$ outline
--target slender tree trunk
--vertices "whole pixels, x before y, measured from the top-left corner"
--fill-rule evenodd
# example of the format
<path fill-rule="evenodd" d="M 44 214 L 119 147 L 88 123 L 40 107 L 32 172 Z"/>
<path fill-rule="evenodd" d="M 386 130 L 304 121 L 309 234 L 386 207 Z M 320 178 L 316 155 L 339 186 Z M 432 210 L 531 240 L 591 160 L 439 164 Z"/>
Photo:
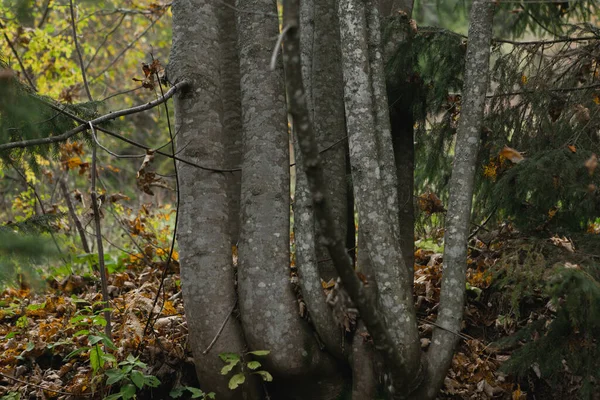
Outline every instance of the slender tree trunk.
<path fill-rule="evenodd" d="M 239 324 L 235 318 L 230 318 L 211 349 L 205 355 L 205 351 L 217 335 L 219 328 L 228 317 L 236 301 L 229 224 L 229 209 L 226 192 L 228 178 L 223 174 L 200 170 L 187 164 L 178 163 L 181 197 L 178 239 L 180 251 L 183 292 L 190 344 L 196 364 L 196 370 L 203 389 L 215 391 L 221 399 L 241 399 L 244 391 L 232 391 L 227 388 L 228 377 L 220 375 L 222 363 L 217 354 L 223 352 L 243 352 L 246 347 Z M 169 75 L 175 81 L 185 79 L 191 81 L 191 88 L 175 97 L 177 144 L 181 157 L 217 168 L 229 167 L 221 120 L 222 114 L 222 104 L 219 69 L 220 59 L 218 10 L 213 1 L 205 0 L 188 1 L 174 1 L 173 6 L 173 41 Z"/>
<path fill-rule="evenodd" d="M 428 352 L 428 385 L 417 399 L 434 399 L 442 386 L 451 362 L 457 342 L 463 316 L 466 273 L 467 246 L 477 157 L 479 149 L 489 71 L 489 62 L 494 3 L 487 0 L 474 0 L 470 15 L 470 23 L 465 68 L 462 108 L 457 134 L 453 169 L 449 187 L 450 192 L 447 216 L 441 293 L 437 321 L 438 328 L 434 330 L 432 342 Z"/>
<path fill-rule="evenodd" d="M 240 83 L 239 60 L 237 44 L 237 32 L 235 22 L 235 10 L 225 5 L 220 5 L 218 10 L 222 29 L 220 46 L 221 52 L 221 84 L 223 108 L 222 122 L 229 163 L 228 168 L 232 169 L 239 168 L 242 162 L 242 121 Z M 229 203 L 230 220 L 229 225 L 232 246 L 237 244 L 239 238 L 240 218 L 240 202 L 241 172 L 235 172 L 227 174 L 228 186 L 227 194 Z M 222 0 L 230 6 L 235 6 L 235 0 Z"/>
<path fill-rule="evenodd" d="M 237 21 L 240 58 L 244 151 L 242 167 L 241 211 L 242 215 L 239 247 L 238 288 L 242 321 L 250 350 L 267 349 L 271 351 L 264 367 L 275 376 L 273 397 L 280 399 L 310 398 L 319 399 L 321 388 L 326 388 L 333 397 L 335 393 L 326 377 L 337 370 L 331 358 L 320 350 L 308 325 L 299 317 L 297 300 L 290 283 L 289 256 L 289 234 L 290 212 L 289 140 L 282 63 L 278 63 L 275 71 L 270 71 L 269 66 L 278 31 L 278 19 L 265 14 L 277 15 L 273 0 L 237 0 L 236 8 L 254 12 L 239 12 Z M 318 379 L 310 375 L 318 371 L 323 375 Z"/>
<path fill-rule="evenodd" d="M 345 136 L 345 127 L 343 97 L 343 80 L 339 59 L 340 55 L 339 28 L 335 3 L 330 0 L 308 0 L 301 3 L 301 36 L 302 70 L 307 96 L 307 104 L 319 143 L 322 149 L 328 149 L 324 158 L 326 177 L 329 183 L 327 196 L 331 199 L 333 217 L 342 231 L 347 229 L 347 220 Z M 329 352 L 338 358 L 343 359 L 342 331 L 333 318 L 329 307 L 326 303 L 321 280 L 328 281 L 337 277 L 333 264 L 325 247 L 320 243 L 318 229 L 315 223 L 312 201 L 302 163 L 302 157 L 296 138 L 294 143 L 296 166 L 296 179 L 294 203 L 294 230 L 296 242 L 296 260 L 300 276 L 300 283 L 312 322 Z"/>
<path fill-rule="evenodd" d="M 404 361 L 406 376 L 402 377 L 403 381 L 393 383 L 396 387 L 411 386 L 419 371 L 421 353 L 412 296 L 412 279 L 403 260 L 397 237 L 397 212 L 391 217 L 397 197 L 396 186 L 390 187 L 390 170 L 395 172 L 395 165 L 389 165 L 390 159 L 383 151 L 392 147 L 389 131 L 375 126 L 377 122 L 384 123 L 389 116 L 383 117 L 385 111 L 375 110 L 376 104 L 373 98 L 373 80 L 370 74 L 382 71 L 368 61 L 377 57 L 377 49 L 369 50 L 369 46 L 379 46 L 372 37 L 368 44 L 367 16 L 364 2 L 355 0 L 340 0 L 340 26 L 342 46 L 342 58 L 345 83 L 346 112 L 354 193 L 359 215 L 359 231 L 364 229 L 366 246 L 378 287 L 379 309 L 384 316 L 396 347 Z"/>
<path fill-rule="evenodd" d="M 414 130 L 413 103 L 415 99 L 411 94 L 413 87 L 411 66 L 413 60 L 407 59 L 400 64 L 405 66 L 405 70 L 397 71 L 388 67 L 388 74 L 386 78 L 387 96 L 389 105 L 391 132 L 396 170 L 398 199 L 399 238 L 402 252 L 409 275 L 413 276 L 414 254 L 414 227 L 415 221 L 413 201 L 414 183 Z M 380 0 L 381 17 L 385 19 L 386 31 L 383 54 L 386 66 L 392 57 L 410 57 L 412 52 L 410 40 L 409 23 L 413 7 L 413 0 Z M 402 54 L 393 54 L 402 46 Z M 407 15 L 398 15 L 397 10 L 401 11 Z"/>

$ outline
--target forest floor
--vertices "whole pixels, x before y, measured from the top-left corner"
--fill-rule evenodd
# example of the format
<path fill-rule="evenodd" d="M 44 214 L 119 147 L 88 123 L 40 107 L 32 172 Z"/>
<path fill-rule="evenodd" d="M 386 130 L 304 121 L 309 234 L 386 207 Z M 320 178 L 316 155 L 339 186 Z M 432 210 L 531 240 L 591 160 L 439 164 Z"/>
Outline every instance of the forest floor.
<path fill-rule="evenodd" d="M 161 265 L 145 266 L 133 259 L 132 264 L 124 271 L 110 274 L 108 290 L 112 298 L 112 336 L 109 341 L 105 334 L 99 279 L 73 274 L 59 280 L 50 277 L 42 289 L 33 290 L 34 284 L 22 281 L 20 288 L 4 290 L 0 296 L 0 399 L 40 399 L 101 398 L 112 391 L 106 380 L 115 387 L 126 386 L 140 398 L 169 398 L 168 393 L 175 387 L 191 387 L 183 398 L 190 398 L 197 383 L 187 343 L 187 331 L 177 262 L 164 276 L 162 294 L 156 298 L 163 274 Z M 536 282 L 545 277 L 552 266 L 558 263 L 575 266 L 578 261 L 571 241 L 565 238 L 532 239 L 505 233 L 486 244 L 474 239 L 469 251 L 467 279 L 467 301 L 461 339 L 440 399 L 576 399 L 578 378 L 565 373 L 558 392 L 556 386 L 542 378 L 534 365 L 525 377 L 518 378 L 502 373 L 500 368 L 518 345 L 508 349 L 495 345 L 500 340 L 510 336 L 531 321 L 542 319 L 551 320 L 555 309 Z M 442 254 L 419 247 L 415 253 L 415 293 L 422 347 L 427 349 L 435 324 L 435 314 L 439 300 Z M 112 360 L 122 361 L 133 355 L 112 372 L 105 371 Z M 146 328 L 149 316 L 154 323 Z M 542 260 L 533 255 L 545 254 Z M 111 398 L 118 398 L 119 391 Z"/>

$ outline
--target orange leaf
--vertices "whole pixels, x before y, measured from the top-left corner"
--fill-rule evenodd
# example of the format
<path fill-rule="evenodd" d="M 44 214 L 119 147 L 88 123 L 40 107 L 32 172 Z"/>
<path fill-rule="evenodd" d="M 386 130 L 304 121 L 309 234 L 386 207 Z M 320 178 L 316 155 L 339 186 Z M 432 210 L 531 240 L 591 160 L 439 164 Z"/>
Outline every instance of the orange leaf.
<path fill-rule="evenodd" d="M 572 153 L 576 153 L 576 151 L 577 151 L 575 146 L 573 145 L 569 145 L 567 146 Z"/>
<path fill-rule="evenodd" d="M 514 149 L 507 146 L 504 146 L 502 150 L 500 152 L 500 156 L 501 156 L 516 164 L 521 162 L 525 159 L 520 152 Z"/>

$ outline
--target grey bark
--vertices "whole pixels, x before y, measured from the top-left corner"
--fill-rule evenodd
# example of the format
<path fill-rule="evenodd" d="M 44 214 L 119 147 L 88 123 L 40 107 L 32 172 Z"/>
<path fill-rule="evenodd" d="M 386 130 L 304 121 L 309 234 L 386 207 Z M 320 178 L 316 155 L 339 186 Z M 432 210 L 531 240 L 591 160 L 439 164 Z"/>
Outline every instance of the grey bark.
<path fill-rule="evenodd" d="M 281 390 L 275 398 L 301 398 L 300 386 L 323 383 L 310 379 L 309 373 L 322 369 L 331 372 L 335 369 L 329 358 L 319 348 L 307 324 L 299 318 L 297 300 L 290 284 L 289 255 L 290 188 L 289 165 L 289 141 L 282 64 L 278 63 L 274 71 L 269 70 L 270 59 L 278 32 L 278 20 L 272 15 L 277 12 L 273 0 L 238 0 L 235 6 L 239 9 L 252 10 L 257 13 L 238 12 L 237 20 L 240 61 L 244 151 L 242 167 L 241 211 L 242 215 L 239 246 L 238 289 L 242 322 L 250 350 L 267 349 L 272 352 L 265 361 L 265 369 L 274 373 L 276 386 Z"/>
<path fill-rule="evenodd" d="M 483 122 L 485 99 L 489 74 L 489 59 L 493 17 L 494 3 L 487 0 L 475 0 L 472 6 L 465 64 L 462 111 L 458 127 L 452 176 L 449 185 L 450 191 L 446 227 L 442 283 L 438 315 L 436 325 L 441 327 L 434 330 L 431 346 L 428 351 L 428 385 L 419 398 L 426 399 L 434 399 L 442 386 L 453 356 L 454 349 L 459 339 L 455 332 L 460 332 L 464 308 L 467 248 L 476 164 L 480 141 L 480 133 Z"/>
<path fill-rule="evenodd" d="M 197 169 L 187 164 L 179 163 L 180 193 L 178 240 L 180 251 L 181 274 L 190 345 L 196 364 L 196 372 L 201 383 L 208 382 L 210 387 L 203 385 L 203 389 L 215 391 L 221 399 L 241 399 L 243 391 L 232 391 L 227 388 L 228 378 L 220 374 L 222 363 L 217 355 L 222 352 L 243 352 L 246 347 L 238 321 L 231 317 L 208 355 L 204 353 L 230 312 L 236 300 L 229 228 L 229 210 L 226 193 L 227 179 L 225 175 Z M 185 159 L 219 168 L 229 166 L 221 121 L 222 107 L 219 72 L 220 36 L 217 7 L 209 0 L 175 1 L 173 5 L 173 39 L 169 75 L 175 82 L 186 78 L 191 84 L 191 88 L 175 97 L 177 143 L 178 150 Z"/>
<path fill-rule="evenodd" d="M 375 370 L 375 354 L 373 345 L 367 341 L 367 332 L 362 321 L 358 321 L 357 328 L 352 344 L 352 369 L 353 373 L 352 390 L 352 400 L 371 399 L 375 399 L 378 387 L 378 381 Z"/>
<path fill-rule="evenodd" d="M 401 64 L 406 69 L 398 72 L 392 68 L 386 80 L 387 91 L 391 96 L 388 100 L 390 115 L 390 121 L 397 182 L 398 202 L 399 238 L 402 252 L 409 274 L 413 276 L 414 254 L 414 208 L 413 204 L 414 178 L 414 130 L 413 103 L 415 99 L 413 93 L 416 83 L 412 82 L 412 60 L 403 60 Z M 413 0 L 405 0 L 391 7 L 393 2 L 380 1 L 381 16 L 387 20 L 383 48 L 384 65 L 388 65 L 392 57 L 409 57 L 411 53 L 411 42 L 409 22 L 413 6 Z M 401 16 L 396 13 L 398 7 L 406 12 L 406 16 Z M 401 46 L 403 54 L 395 54 Z"/>
<path fill-rule="evenodd" d="M 306 90 L 308 107 L 320 147 L 324 149 L 336 144 L 327 151 L 325 159 L 325 174 L 329 184 L 327 196 L 331 199 L 333 218 L 343 232 L 347 229 L 347 216 L 345 146 L 344 141 L 340 142 L 346 136 L 344 116 L 342 71 L 338 61 L 340 56 L 339 30 L 335 2 L 328 0 L 308 0 L 301 3 L 301 36 L 302 72 Z M 325 301 L 321 280 L 327 281 L 338 276 L 326 250 L 319 240 L 318 228 L 315 224 L 312 200 L 303 168 L 303 159 L 296 139 L 295 142 L 296 180 L 294 202 L 294 231 L 296 242 L 296 261 L 300 277 L 300 285 L 313 323 L 321 339 L 330 353 L 340 359 L 344 358 L 342 348 L 340 328 L 333 319 L 330 308 Z"/>
<path fill-rule="evenodd" d="M 235 11 L 229 6 L 235 6 L 235 0 L 223 0 L 227 5 L 219 6 L 219 17 L 222 28 L 220 45 L 221 53 L 221 85 L 223 109 L 222 122 L 229 164 L 228 169 L 240 168 L 242 159 L 242 127 L 239 58 L 237 44 L 237 32 L 235 22 Z M 237 171 L 227 174 L 228 186 L 227 194 L 229 203 L 229 224 L 231 241 L 231 245 L 237 245 L 239 237 L 241 172 Z"/>
<path fill-rule="evenodd" d="M 420 359 L 421 355 L 412 294 L 412 279 L 403 260 L 397 237 L 397 217 L 390 219 L 390 209 L 397 193 L 390 193 L 387 181 L 387 171 L 395 167 L 386 164 L 383 170 L 381 163 L 390 159 L 381 157 L 381 148 L 391 148 L 391 137 L 385 137 L 385 129 L 375 127 L 377 115 L 380 122 L 384 122 L 383 110 L 375 111 L 376 104 L 373 98 L 373 80 L 371 74 L 381 72 L 369 62 L 369 44 L 378 46 L 378 43 L 367 43 L 368 33 L 365 5 L 362 1 L 352 0 L 341 0 L 339 10 L 342 47 L 342 57 L 345 85 L 346 120 L 348 132 L 352 175 L 354 186 L 354 194 L 359 216 L 359 230 L 364 229 L 366 246 L 378 287 L 379 310 L 383 315 L 397 350 L 406 370 L 401 383 L 393 381 L 393 385 L 412 385 L 420 371 Z M 374 132 L 382 132 L 378 138 Z"/>

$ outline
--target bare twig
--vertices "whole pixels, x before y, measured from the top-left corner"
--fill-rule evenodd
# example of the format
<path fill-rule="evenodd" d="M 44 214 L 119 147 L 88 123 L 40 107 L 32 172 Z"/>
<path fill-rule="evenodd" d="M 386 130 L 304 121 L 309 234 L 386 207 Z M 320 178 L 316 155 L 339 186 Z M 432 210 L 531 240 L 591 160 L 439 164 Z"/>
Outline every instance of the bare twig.
<path fill-rule="evenodd" d="M 128 50 L 142 37 L 157 23 L 160 19 L 162 15 L 159 15 L 156 19 L 152 20 L 148 27 L 133 39 L 114 59 L 100 72 L 94 76 L 93 75 L 92 81 L 94 81 L 103 75 L 107 71 L 122 57 L 124 53 Z"/>
<path fill-rule="evenodd" d="M 109 306 L 108 279 L 104 261 L 104 256 L 102 236 L 101 232 L 100 213 L 97 196 L 96 187 L 97 161 L 97 153 L 96 146 L 93 146 L 92 151 L 91 184 L 91 198 L 95 224 L 96 238 L 97 243 L 98 263 L 100 271 L 102 291 L 103 300 L 107 309 Z M 108 338 L 111 338 L 111 310 L 105 309 L 104 314 L 106 320 L 105 333 Z M 94 138 L 96 134 L 93 123 L 89 122 L 91 133 Z"/>
<path fill-rule="evenodd" d="M 75 16 L 73 2 L 73 0 L 69 0 L 69 6 L 70 10 L 72 31 L 75 47 L 76 52 L 78 56 L 80 67 L 84 85 L 86 92 L 89 101 L 93 101 L 93 98 L 91 94 L 87 79 L 81 51 L 77 38 L 77 34 Z"/>
<path fill-rule="evenodd" d="M 74 222 L 74 224 L 79 235 L 82 243 L 82 247 L 86 254 L 92 253 L 91 252 L 87 239 L 86 235 L 80 220 L 75 211 L 65 180 L 61 178 L 59 181 L 59 185 L 63 194 L 70 215 Z"/>
<path fill-rule="evenodd" d="M 237 303 L 237 300 L 233 305 L 230 311 L 227 315 L 212 341 L 202 353 L 204 355 L 208 354 L 208 353 L 212 348 L 217 341 L 234 311 Z"/>
<path fill-rule="evenodd" d="M 283 29 L 279 35 L 276 42 L 272 55 L 270 65 L 270 70 L 275 70 L 276 66 L 276 64 L 277 56 L 281 47 L 282 42 L 284 38 L 287 33 L 291 28 L 291 27 L 292 26 L 288 25 L 283 28 Z"/>
<path fill-rule="evenodd" d="M 145 336 L 148 329 L 153 327 L 154 323 L 152 312 L 157 303 L 164 286 L 164 281 L 172 260 L 177 232 L 179 216 L 180 192 L 179 177 L 176 159 L 173 159 L 173 164 L 176 183 L 176 209 L 173 233 L 169 252 L 165 266 L 162 272 L 159 286 L 151 309 L 150 310 L 148 318 L 142 337 Z M 171 150 L 174 155 L 175 151 L 174 136 L 172 132 L 169 114 L 169 111 L 167 103 L 165 103 L 165 112 L 167 120 L 167 126 L 170 138 Z M 163 88 L 157 73 L 156 74 L 156 79 L 159 84 L 159 88 L 161 92 L 161 95 L 164 95 Z"/>
<path fill-rule="evenodd" d="M 81 124 L 77 127 L 60 135 L 36 139 L 18 141 L 0 145 L 0 151 L 16 148 L 24 148 L 32 146 L 49 144 L 64 141 L 78 133 L 83 131 L 89 129 L 90 124 L 95 125 L 127 115 L 145 111 L 163 103 L 173 96 L 178 90 L 187 85 L 187 81 L 183 81 L 176 84 L 163 96 L 145 104 L 118 111 L 112 112 Z M 61 110 L 58 107 L 56 109 Z"/>

